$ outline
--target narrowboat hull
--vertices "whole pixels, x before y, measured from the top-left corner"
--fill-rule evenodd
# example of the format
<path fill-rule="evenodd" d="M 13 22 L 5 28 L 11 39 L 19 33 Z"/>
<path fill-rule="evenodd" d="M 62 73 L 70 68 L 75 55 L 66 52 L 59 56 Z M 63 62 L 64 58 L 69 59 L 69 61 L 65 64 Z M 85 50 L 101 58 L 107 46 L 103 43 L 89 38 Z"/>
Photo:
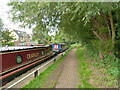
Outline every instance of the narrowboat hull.
<path fill-rule="evenodd" d="M 37 65 L 41 64 L 42 62 L 46 60 L 52 56 L 53 56 L 52 47 L 50 46 L 46 47 L 41 47 L 29 48 L 21 50 L 17 50 L 11 51 L 10 50 L 5 52 L 5 51 L 0 53 L 0 54 L 2 57 L 2 62 L 1 60 L 2 64 L 1 70 L 2 72 L 0 74 L 0 82 L 2 82 L 1 85 L 3 85 L 10 81 L 12 79 L 27 71 L 32 68 L 36 66 Z"/>

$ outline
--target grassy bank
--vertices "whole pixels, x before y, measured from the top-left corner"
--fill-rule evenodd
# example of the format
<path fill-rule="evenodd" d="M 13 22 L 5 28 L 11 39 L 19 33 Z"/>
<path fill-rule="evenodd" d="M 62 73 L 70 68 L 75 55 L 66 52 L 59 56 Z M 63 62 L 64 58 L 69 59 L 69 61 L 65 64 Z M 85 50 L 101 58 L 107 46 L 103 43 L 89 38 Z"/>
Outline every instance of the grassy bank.
<path fill-rule="evenodd" d="M 62 64 L 62 60 L 63 61 L 65 56 L 75 47 L 76 47 L 76 43 L 75 45 L 72 45 L 70 51 L 69 51 L 65 54 L 64 55 L 64 56 L 59 58 L 55 63 L 49 66 L 46 70 L 41 73 L 40 74 L 40 75 L 33 80 L 28 84 L 23 87 L 22 89 L 27 88 L 42 88 L 45 84 L 48 79 L 48 78 L 52 73 L 53 71 L 57 69 L 60 64 L 61 62 Z"/>
<path fill-rule="evenodd" d="M 85 60 L 86 60 L 85 55 L 84 57 L 84 53 L 83 50 L 85 49 L 79 46 L 79 48 L 77 50 L 77 56 L 79 63 L 79 67 L 78 68 L 80 80 L 80 85 L 77 86 L 80 88 L 93 88 L 93 87 L 89 82 L 91 75 L 91 71 L 88 67 L 88 65 Z"/>
<path fill-rule="evenodd" d="M 98 64 L 95 59 L 95 57 L 92 57 L 92 60 L 90 56 L 89 58 L 87 54 L 88 50 L 84 50 L 87 48 L 79 47 L 77 51 L 77 57 L 79 61 L 79 68 L 78 68 L 80 79 L 81 79 L 80 82 L 81 84 L 77 87 L 82 88 L 117 88 L 118 86 L 118 82 L 116 77 L 114 76 L 116 75 L 111 75 L 108 73 L 108 69 L 107 66 L 101 66 L 100 63 Z"/>

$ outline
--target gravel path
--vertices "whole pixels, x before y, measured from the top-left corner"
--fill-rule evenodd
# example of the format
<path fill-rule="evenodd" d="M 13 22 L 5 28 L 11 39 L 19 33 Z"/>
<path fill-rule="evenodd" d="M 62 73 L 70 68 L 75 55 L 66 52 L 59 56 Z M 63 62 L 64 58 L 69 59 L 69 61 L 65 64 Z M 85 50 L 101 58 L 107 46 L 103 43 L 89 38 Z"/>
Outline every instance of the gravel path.
<path fill-rule="evenodd" d="M 61 75 L 60 75 L 56 84 L 55 88 L 77 88 L 77 85 L 81 84 L 79 82 L 79 75 L 77 70 L 78 66 L 78 62 L 76 57 L 76 53 L 77 47 L 73 49 L 68 55 L 64 57 L 64 60 L 62 64 L 62 70 Z"/>

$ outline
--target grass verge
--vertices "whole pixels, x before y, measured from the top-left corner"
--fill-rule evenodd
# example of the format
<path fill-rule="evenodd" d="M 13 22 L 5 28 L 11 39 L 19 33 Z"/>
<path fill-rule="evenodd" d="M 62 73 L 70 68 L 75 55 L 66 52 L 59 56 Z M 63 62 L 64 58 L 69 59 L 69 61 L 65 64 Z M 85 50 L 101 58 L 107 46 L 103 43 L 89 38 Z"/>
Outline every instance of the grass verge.
<path fill-rule="evenodd" d="M 33 80 L 28 84 L 23 87 L 22 90 L 26 88 L 42 88 L 45 84 L 49 76 L 50 75 L 51 75 L 53 71 L 57 69 L 60 64 L 64 59 L 64 58 L 73 48 L 77 46 L 76 44 L 74 45 L 72 45 L 70 50 L 65 54 L 64 55 L 64 56 L 59 58 L 56 62 L 49 66 L 46 70 L 41 73 L 40 74 L 40 75 Z M 52 87 L 51 85 L 50 89 Z"/>
<path fill-rule="evenodd" d="M 78 85 L 78 88 L 94 88 L 89 82 L 89 80 L 91 76 L 91 71 L 88 67 L 88 65 L 85 60 L 86 59 L 84 55 L 84 54 L 83 50 L 85 49 L 79 46 L 77 50 L 77 56 L 79 63 L 78 72 L 79 70 L 80 81 L 80 85 Z"/>

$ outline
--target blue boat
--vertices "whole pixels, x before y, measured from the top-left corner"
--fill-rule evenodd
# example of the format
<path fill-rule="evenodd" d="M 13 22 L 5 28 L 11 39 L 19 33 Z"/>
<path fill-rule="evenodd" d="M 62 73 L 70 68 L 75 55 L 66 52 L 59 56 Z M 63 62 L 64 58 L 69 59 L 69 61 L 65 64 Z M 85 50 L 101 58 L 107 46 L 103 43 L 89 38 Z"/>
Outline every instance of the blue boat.
<path fill-rule="evenodd" d="M 57 53 L 61 52 L 64 52 L 67 48 L 68 50 L 68 44 L 63 44 L 56 43 L 52 44 L 53 48 L 53 52 L 59 52 Z"/>

